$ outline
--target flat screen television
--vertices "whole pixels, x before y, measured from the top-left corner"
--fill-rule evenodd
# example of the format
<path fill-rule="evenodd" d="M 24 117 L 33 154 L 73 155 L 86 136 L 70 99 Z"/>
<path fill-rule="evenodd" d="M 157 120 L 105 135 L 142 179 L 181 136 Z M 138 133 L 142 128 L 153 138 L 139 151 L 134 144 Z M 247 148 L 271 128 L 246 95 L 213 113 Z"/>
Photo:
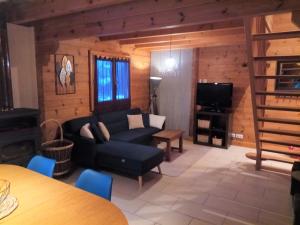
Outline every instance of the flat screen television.
<path fill-rule="evenodd" d="M 197 105 L 201 105 L 201 106 L 210 108 L 218 110 L 226 108 L 230 108 L 232 106 L 232 102 L 233 84 L 231 83 L 198 83 L 197 88 Z"/>

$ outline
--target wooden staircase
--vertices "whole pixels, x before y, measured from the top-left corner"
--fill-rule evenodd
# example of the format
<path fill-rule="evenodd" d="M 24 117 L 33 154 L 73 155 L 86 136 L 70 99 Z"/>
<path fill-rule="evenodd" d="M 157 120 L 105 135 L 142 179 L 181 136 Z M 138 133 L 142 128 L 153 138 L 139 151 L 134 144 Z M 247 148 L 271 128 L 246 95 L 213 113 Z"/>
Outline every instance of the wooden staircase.
<path fill-rule="evenodd" d="M 275 81 L 278 79 L 300 79 L 300 74 L 294 75 L 271 74 L 268 70 L 269 62 L 274 63 L 279 62 L 300 61 L 300 55 L 268 55 L 267 52 L 269 41 L 274 40 L 296 38 L 300 38 L 300 30 L 294 31 L 270 33 L 266 33 L 266 22 L 264 17 L 256 18 L 245 18 L 244 22 L 248 55 L 248 62 L 250 77 L 250 81 L 252 100 L 254 125 L 256 144 L 256 153 L 250 152 L 245 155 L 249 158 L 256 160 L 256 169 L 260 170 L 263 160 L 270 160 L 289 163 L 293 163 L 300 160 L 300 106 L 290 103 L 289 105 L 289 99 L 300 101 L 300 90 L 286 91 L 281 91 L 275 90 Z"/>

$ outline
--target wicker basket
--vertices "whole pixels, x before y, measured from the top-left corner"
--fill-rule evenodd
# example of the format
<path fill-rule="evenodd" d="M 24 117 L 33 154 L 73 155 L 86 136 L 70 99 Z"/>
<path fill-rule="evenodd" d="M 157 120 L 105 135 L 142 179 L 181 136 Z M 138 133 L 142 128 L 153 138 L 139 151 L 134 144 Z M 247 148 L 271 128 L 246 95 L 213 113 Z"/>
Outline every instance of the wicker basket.
<path fill-rule="evenodd" d="M 50 119 L 41 123 L 40 127 L 44 126 L 46 123 L 50 122 L 54 122 L 59 125 L 58 126 L 60 130 L 60 139 L 53 140 L 42 143 L 42 151 L 44 156 L 51 158 L 56 160 L 56 164 L 54 172 L 54 174 L 52 174 L 56 177 L 61 176 L 68 173 L 70 171 L 71 167 L 71 154 L 74 144 L 72 141 L 63 138 L 63 130 L 61 125 L 58 120 Z"/>
<path fill-rule="evenodd" d="M 202 120 L 198 119 L 198 127 L 201 128 L 209 128 L 210 126 L 210 120 L 204 120 L 200 119 Z"/>
<path fill-rule="evenodd" d="M 223 139 L 221 138 L 213 137 L 212 142 L 213 142 L 213 146 L 214 145 L 222 146 Z"/>
<path fill-rule="evenodd" d="M 205 143 L 208 143 L 209 141 L 209 136 L 207 135 L 198 134 L 198 141 Z"/>

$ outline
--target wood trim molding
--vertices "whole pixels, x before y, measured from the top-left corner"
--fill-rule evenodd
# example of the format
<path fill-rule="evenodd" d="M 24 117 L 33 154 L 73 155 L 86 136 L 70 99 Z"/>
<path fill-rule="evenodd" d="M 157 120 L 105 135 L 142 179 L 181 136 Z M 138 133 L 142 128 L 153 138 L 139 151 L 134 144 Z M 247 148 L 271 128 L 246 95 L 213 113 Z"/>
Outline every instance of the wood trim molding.
<path fill-rule="evenodd" d="M 10 62 L 8 44 L 7 26 L 6 25 L 5 20 L 0 18 L 0 110 L 3 106 L 3 108 L 12 108 L 13 106 L 12 83 L 11 80 Z"/>
<path fill-rule="evenodd" d="M 194 50 L 193 48 L 193 53 L 192 72 L 192 82 L 191 104 L 190 116 L 189 127 L 189 135 L 193 135 L 194 127 L 194 121 L 196 110 L 196 95 L 198 79 L 199 69 L 199 48 L 195 48 Z"/>

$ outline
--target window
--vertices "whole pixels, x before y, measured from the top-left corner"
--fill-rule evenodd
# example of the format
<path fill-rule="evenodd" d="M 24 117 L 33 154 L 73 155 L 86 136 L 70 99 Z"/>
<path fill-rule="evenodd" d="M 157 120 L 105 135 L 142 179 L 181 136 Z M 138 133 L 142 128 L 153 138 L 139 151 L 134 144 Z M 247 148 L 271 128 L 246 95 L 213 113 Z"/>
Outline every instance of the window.
<path fill-rule="evenodd" d="M 113 65 L 112 61 L 108 60 L 97 60 L 97 76 L 98 94 L 97 98 L 98 102 L 102 102 L 111 101 L 113 100 L 113 78 L 112 80 Z"/>
<path fill-rule="evenodd" d="M 96 86 L 95 90 L 96 108 L 101 112 L 107 112 L 117 110 L 126 109 L 130 108 L 130 69 L 129 60 L 119 59 L 111 58 L 113 59 L 101 58 L 96 58 L 96 71 L 95 69 Z"/>
<path fill-rule="evenodd" d="M 300 61 L 287 61 L 283 62 L 279 61 L 277 63 L 277 74 L 281 76 L 279 79 L 276 79 L 276 90 L 295 91 L 296 91 L 300 90 L 300 65 Z"/>
<path fill-rule="evenodd" d="M 125 61 L 116 61 L 116 93 L 117 91 L 116 98 L 117 100 L 128 99 L 129 97 L 129 63 Z"/>

